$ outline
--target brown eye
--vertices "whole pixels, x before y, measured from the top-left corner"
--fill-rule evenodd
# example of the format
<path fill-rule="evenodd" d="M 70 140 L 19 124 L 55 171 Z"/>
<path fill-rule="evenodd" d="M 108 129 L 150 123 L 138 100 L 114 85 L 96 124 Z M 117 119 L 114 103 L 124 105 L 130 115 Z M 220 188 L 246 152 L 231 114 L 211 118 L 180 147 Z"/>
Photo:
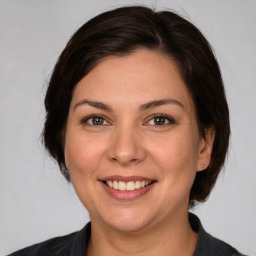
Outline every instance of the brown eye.
<path fill-rule="evenodd" d="M 92 120 L 92 124 L 95 125 L 103 125 L 104 123 L 104 119 L 101 117 L 95 117 L 91 118 Z"/>
<path fill-rule="evenodd" d="M 99 116 L 92 116 L 82 121 L 82 123 L 86 123 L 90 125 L 95 126 L 107 125 L 109 124 L 103 117 Z"/>
<path fill-rule="evenodd" d="M 166 120 L 167 122 L 166 118 L 162 117 L 156 117 L 152 120 L 154 120 L 154 124 L 157 125 L 162 125 L 166 124 Z"/>
<path fill-rule="evenodd" d="M 171 118 L 167 116 L 163 115 L 157 115 L 150 119 L 147 123 L 147 125 L 156 126 L 163 126 L 173 124 L 176 122 Z"/>

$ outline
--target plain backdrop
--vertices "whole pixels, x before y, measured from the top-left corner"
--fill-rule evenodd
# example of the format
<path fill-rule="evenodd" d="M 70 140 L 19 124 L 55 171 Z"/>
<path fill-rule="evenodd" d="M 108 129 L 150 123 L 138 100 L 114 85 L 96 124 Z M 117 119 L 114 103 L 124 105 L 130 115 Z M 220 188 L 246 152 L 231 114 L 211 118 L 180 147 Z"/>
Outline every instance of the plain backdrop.
<path fill-rule="evenodd" d="M 256 69 L 256 29 L 256 0 L 175 0 L 149 1 L 93 0 L 0 0 L 0 255 L 4 255 L 18 249 L 55 236 L 62 235 L 81 229 L 89 219 L 86 211 L 81 205 L 72 188 L 61 175 L 54 161 L 49 158 L 39 140 L 44 120 L 44 110 L 43 101 L 48 80 L 55 62 L 71 35 L 86 21 L 101 12 L 126 4 L 142 4 L 159 9 L 170 8 L 187 18 L 200 28 L 212 45 L 222 70 L 230 109 L 232 134 L 229 154 L 223 173 L 220 177 L 208 201 L 195 209 L 207 231 L 213 235 L 229 243 L 245 254 L 256 255 L 256 169 Z"/>

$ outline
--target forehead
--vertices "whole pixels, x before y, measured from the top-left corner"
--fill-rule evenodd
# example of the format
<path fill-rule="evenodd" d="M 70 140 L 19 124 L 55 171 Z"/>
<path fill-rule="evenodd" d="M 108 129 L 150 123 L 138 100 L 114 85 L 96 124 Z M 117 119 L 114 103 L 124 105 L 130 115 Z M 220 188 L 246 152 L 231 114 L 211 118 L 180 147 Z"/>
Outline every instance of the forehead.
<path fill-rule="evenodd" d="M 121 103 L 126 104 L 130 103 L 135 104 L 142 104 L 149 101 L 155 100 L 159 100 L 170 97 L 182 102 L 186 106 L 190 108 L 193 102 L 180 74 L 176 63 L 169 57 L 159 52 L 147 50 L 139 50 L 125 56 L 110 56 L 103 59 L 79 82 L 75 88 L 71 104 L 88 97 L 90 100 L 103 101 L 108 104 L 114 104 Z"/>

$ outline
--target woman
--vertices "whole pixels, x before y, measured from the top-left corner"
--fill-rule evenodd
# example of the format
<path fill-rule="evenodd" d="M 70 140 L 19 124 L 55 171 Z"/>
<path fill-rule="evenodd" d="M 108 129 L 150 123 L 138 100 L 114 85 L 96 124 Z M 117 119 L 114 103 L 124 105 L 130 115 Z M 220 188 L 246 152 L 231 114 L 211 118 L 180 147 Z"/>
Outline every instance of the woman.
<path fill-rule="evenodd" d="M 46 111 L 47 115 L 43 134 L 45 146 L 58 163 L 63 174 L 73 185 L 79 198 L 89 213 L 91 221 L 80 231 L 63 237 L 55 238 L 19 251 L 10 255 L 172 255 L 241 255 L 236 249 L 206 233 L 202 227 L 198 218 L 187 211 L 197 203 L 207 199 L 215 183 L 224 161 L 228 146 L 230 130 L 228 108 L 221 76 L 218 64 L 207 41 L 195 26 L 172 12 L 156 12 L 148 8 L 136 6 L 121 8 L 101 14 L 84 24 L 72 37 L 58 60 L 51 78 L 45 100 Z"/>

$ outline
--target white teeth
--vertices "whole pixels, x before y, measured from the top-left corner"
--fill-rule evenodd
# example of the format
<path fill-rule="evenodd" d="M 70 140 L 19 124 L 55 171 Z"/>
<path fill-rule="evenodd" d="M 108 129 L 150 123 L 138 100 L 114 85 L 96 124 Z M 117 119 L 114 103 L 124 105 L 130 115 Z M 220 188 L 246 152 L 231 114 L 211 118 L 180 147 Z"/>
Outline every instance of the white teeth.
<path fill-rule="evenodd" d="M 113 188 L 113 182 L 111 181 L 107 181 L 107 185 L 112 188 Z"/>
<path fill-rule="evenodd" d="M 136 181 L 135 184 L 135 189 L 139 189 L 140 187 L 140 181 Z"/>
<path fill-rule="evenodd" d="M 119 188 L 118 189 L 123 191 L 126 190 L 126 183 L 122 181 L 119 181 Z"/>
<path fill-rule="evenodd" d="M 135 185 L 133 181 L 131 181 L 126 184 L 126 189 L 130 191 L 135 190 Z"/>
<path fill-rule="evenodd" d="M 119 186 L 117 181 L 113 181 L 113 188 L 115 189 L 119 189 Z"/>
<path fill-rule="evenodd" d="M 106 184 L 110 187 L 116 190 L 125 191 L 134 191 L 134 190 L 142 188 L 152 183 L 148 181 L 131 181 L 127 182 L 119 181 L 113 180 L 115 181 L 106 181 Z"/>

